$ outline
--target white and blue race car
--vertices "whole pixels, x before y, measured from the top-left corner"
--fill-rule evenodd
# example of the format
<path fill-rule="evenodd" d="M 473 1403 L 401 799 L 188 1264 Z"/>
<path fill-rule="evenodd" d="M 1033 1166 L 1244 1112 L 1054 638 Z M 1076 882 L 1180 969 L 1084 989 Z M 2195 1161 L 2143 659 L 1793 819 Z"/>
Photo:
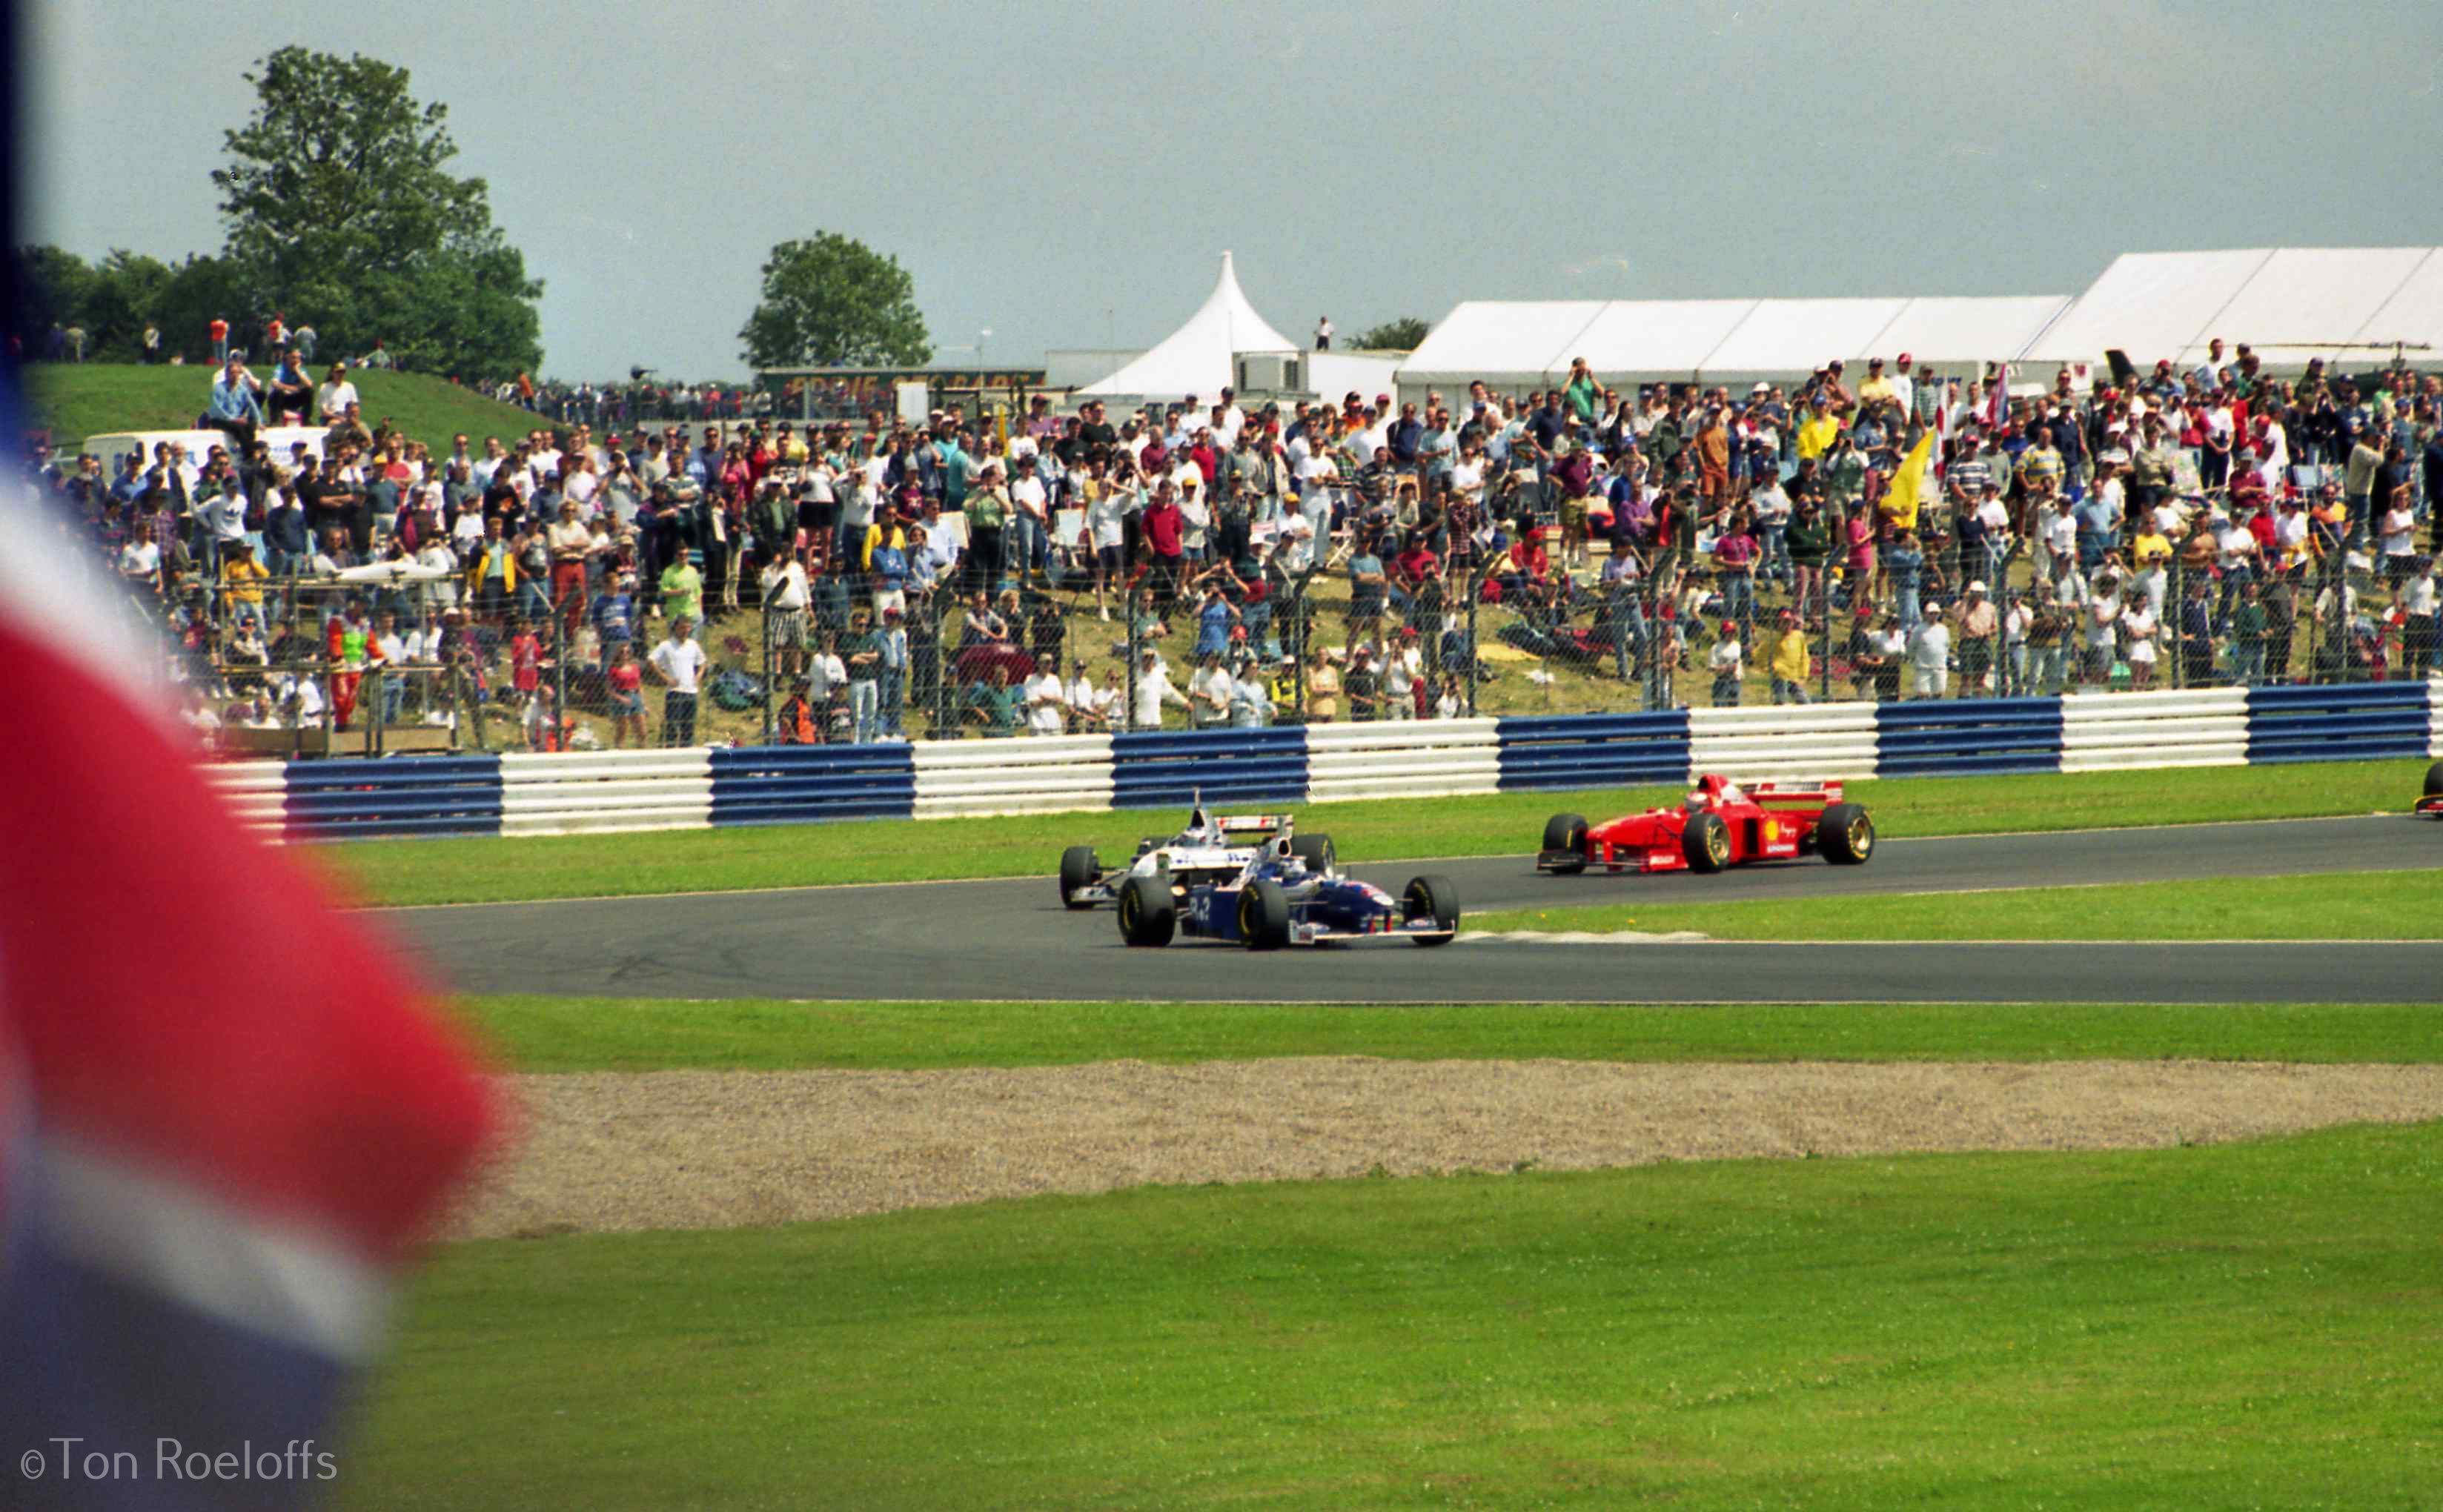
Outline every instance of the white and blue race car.
<path fill-rule="evenodd" d="M 1127 867 L 1108 868 L 1093 846 L 1072 846 L 1063 851 L 1058 871 L 1058 895 L 1064 908 L 1082 911 L 1115 899 L 1125 881 L 1139 876 L 1163 878 L 1174 900 L 1184 900 L 1191 887 L 1232 880 L 1261 855 L 1268 839 L 1288 839 L 1292 852 L 1314 868 L 1329 872 L 1336 862 L 1336 853 L 1329 835 L 1292 836 L 1292 819 L 1285 815 L 1210 816 L 1197 800 L 1186 827 L 1169 838 L 1148 837 L 1142 840 Z"/>
<path fill-rule="evenodd" d="M 1456 937 L 1460 916 L 1455 885 L 1446 877 L 1427 874 L 1411 878 L 1399 898 L 1371 884 L 1341 875 L 1330 866 L 1313 867 L 1295 852 L 1291 836 L 1277 837 L 1227 881 L 1198 883 L 1176 894 L 1160 875 L 1128 876 L 1118 890 L 1117 922 L 1124 942 L 1132 947 L 1166 946 L 1176 935 L 1240 944 L 1251 950 L 1404 938 L 1424 947 L 1445 945 Z"/>

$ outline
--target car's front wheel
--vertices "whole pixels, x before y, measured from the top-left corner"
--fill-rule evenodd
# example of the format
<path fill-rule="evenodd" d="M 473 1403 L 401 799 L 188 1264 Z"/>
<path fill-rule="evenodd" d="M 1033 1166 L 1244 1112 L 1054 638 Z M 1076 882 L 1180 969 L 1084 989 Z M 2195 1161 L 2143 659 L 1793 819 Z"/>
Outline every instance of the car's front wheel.
<path fill-rule="evenodd" d="M 1311 871 L 1329 874 L 1336 865 L 1336 849 L 1329 834 L 1301 835 L 1294 833 L 1290 841 L 1290 853 Z"/>
<path fill-rule="evenodd" d="M 1450 932 L 1415 935 L 1412 942 L 1422 947 L 1445 945 L 1454 937 L 1460 923 L 1460 912 L 1455 885 L 1448 877 L 1438 875 L 1424 875 L 1412 878 L 1403 894 L 1403 917 L 1412 925 L 1429 921 L 1437 930 Z"/>
<path fill-rule="evenodd" d="M 1090 846 L 1072 846 L 1063 851 L 1060 862 L 1058 877 L 1059 897 L 1064 907 L 1073 910 L 1092 908 L 1093 900 L 1078 895 L 1099 879 L 1102 871 L 1096 852 Z"/>
<path fill-rule="evenodd" d="M 1699 812 L 1690 817 L 1683 831 L 1682 841 L 1683 854 L 1690 869 L 1699 875 L 1719 873 L 1729 864 L 1731 857 L 1731 839 L 1727 823 L 1717 815 L 1711 812 Z"/>
<path fill-rule="evenodd" d="M 1166 879 L 1148 876 L 1130 876 L 1124 884 L 1118 897 L 1117 915 L 1119 929 L 1126 944 L 1131 947 L 1163 947 L 1170 943 L 1176 929 L 1175 902 Z"/>
<path fill-rule="evenodd" d="M 1260 950 L 1277 949 L 1290 943 L 1290 904 L 1279 883 L 1262 876 L 1250 881 L 1240 892 L 1238 917 L 1242 941 L 1248 949 Z"/>
<path fill-rule="evenodd" d="M 1583 816 L 1575 814 L 1559 814 L 1549 818 L 1545 830 L 1541 849 L 1546 858 L 1544 863 L 1547 869 L 1558 875 L 1574 875 L 1585 870 L 1588 823 Z"/>

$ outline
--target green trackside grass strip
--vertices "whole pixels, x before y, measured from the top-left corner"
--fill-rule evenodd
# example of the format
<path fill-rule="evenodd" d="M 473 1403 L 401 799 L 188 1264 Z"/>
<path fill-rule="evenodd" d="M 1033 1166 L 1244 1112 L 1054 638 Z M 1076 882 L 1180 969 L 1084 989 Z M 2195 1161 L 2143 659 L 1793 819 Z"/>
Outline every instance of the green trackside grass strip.
<path fill-rule="evenodd" d="M 574 1237 L 453 1245 L 417 1282 L 397 1348 L 343 1456 L 340 1504 L 370 1508 L 1558 1506 L 2397 1507 L 2434 1505 L 2443 1468 L 2434 1393 L 2443 1326 L 2434 1237 L 2443 1222 L 2443 1127 L 2342 1129 L 2263 1143 L 2101 1153 L 2013 1153 L 1685 1164 L 1627 1171 L 1120 1191 L 768 1229 Z"/>
<path fill-rule="evenodd" d="M 1697 931 L 1724 940 L 1854 941 L 2042 940 L 2050 941 L 2358 939 L 2370 940 L 2443 939 L 2443 870 L 2234 878 L 1964 893 L 1815 897 L 1651 907 L 1630 903 L 1470 913 L 1465 927 L 1476 931 Z"/>
<path fill-rule="evenodd" d="M 1180 811 L 876 821 L 618 835 L 353 842 L 299 848 L 367 902 L 412 905 L 993 876 L 1050 876 L 1064 845 L 1095 844 L 1111 856 L 1130 854 L 1140 836 L 1177 826 Z M 2397 761 L 2158 771 L 1895 780 L 1853 784 L 1851 795 L 1869 805 L 1884 839 L 2346 815 L 2404 808 L 2417 791 L 2426 762 Z M 1684 791 L 1676 786 L 1305 805 L 1296 811 L 1301 829 L 1331 832 L 1345 861 L 1533 853 L 1550 814 L 1574 809 L 1598 818 L 1679 800 Z"/>
<path fill-rule="evenodd" d="M 132 431 L 190 429 L 206 403 L 217 368 L 210 363 L 179 366 L 92 363 L 78 365 L 48 363 L 27 368 L 28 394 L 38 422 L 50 428 L 60 444 L 74 445 L 93 434 Z M 425 442 L 437 457 L 448 456 L 454 433 L 467 433 L 477 455 L 487 435 L 498 435 L 505 444 L 551 422 L 538 415 L 498 402 L 432 376 L 352 368 L 348 377 L 358 388 L 368 427 L 388 417 L 412 439 Z M 276 366 L 265 352 L 251 353 L 248 366 L 267 382 Z M 334 356 L 326 351 L 307 369 L 318 383 Z"/>
<path fill-rule="evenodd" d="M 681 1001 L 507 996 L 467 999 L 460 1007 L 505 1068 L 536 1073 L 668 1070 L 909 1069 L 1075 1064 L 1126 1059 L 1170 1062 L 1350 1055 L 1416 1060 L 1573 1060 L 1625 1061 L 2181 1059 L 2341 1062 L 2443 1061 L 2443 1011 L 2427 1005 L 1422 1005 L 1239 1004 Z"/>

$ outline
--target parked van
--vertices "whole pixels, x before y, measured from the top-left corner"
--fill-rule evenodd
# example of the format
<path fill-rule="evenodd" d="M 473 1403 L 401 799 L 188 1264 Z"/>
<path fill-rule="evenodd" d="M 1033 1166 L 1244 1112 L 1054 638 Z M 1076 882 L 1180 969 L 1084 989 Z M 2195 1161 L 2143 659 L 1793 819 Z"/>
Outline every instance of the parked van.
<path fill-rule="evenodd" d="M 191 469 L 203 467 L 213 447 L 228 447 L 230 437 L 218 429 L 111 433 L 90 436 L 78 451 L 100 457 L 105 477 L 117 477 L 120 456 L 138 452 L 149 461 L 156 446 L 165 442 L 182 451 Z M 321 426 L 283 426 L 258 429 L 257 435 L 276 461 L 287 459 L 295 443 L 303 441 L 310 455 L 320 460 L 328 428 Z"/>

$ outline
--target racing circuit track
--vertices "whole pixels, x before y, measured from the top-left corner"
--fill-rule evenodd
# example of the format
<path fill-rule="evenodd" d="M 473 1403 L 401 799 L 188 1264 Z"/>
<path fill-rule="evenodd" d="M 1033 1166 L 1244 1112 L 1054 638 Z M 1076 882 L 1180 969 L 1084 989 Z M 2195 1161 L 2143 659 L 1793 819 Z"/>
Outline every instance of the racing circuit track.
<path fill-rule="evenodd" d="M 459 991 L 698 998 L 1172 999 L 1331 1002 L 2430 1001 L 2443 973 L 2443 942 L 1820 944 L 1467 941 L 1436 950 L 1402 944 L 1258 953 L 1187 943 L 1158 951 L 1125 949 L 1109 910 L 1071 914 L 1057 905 L 1048 855 L 1044 877 L 388 910 L 385 917 Z M 2393 815 L 2364 818 L 1885 841 L 1866 867 L 1840 868 L 1810 861 L 1742 869 L 1720 876 L 1541 877 L 1527 856 L 1352 866 L 1354 873 L 1394 890 L 1418 870 L 1452 876 L 1467 911 L 1653 898 L 1657 903 L 2169 880 L 2443 866 L 2443 827 Z"/>

